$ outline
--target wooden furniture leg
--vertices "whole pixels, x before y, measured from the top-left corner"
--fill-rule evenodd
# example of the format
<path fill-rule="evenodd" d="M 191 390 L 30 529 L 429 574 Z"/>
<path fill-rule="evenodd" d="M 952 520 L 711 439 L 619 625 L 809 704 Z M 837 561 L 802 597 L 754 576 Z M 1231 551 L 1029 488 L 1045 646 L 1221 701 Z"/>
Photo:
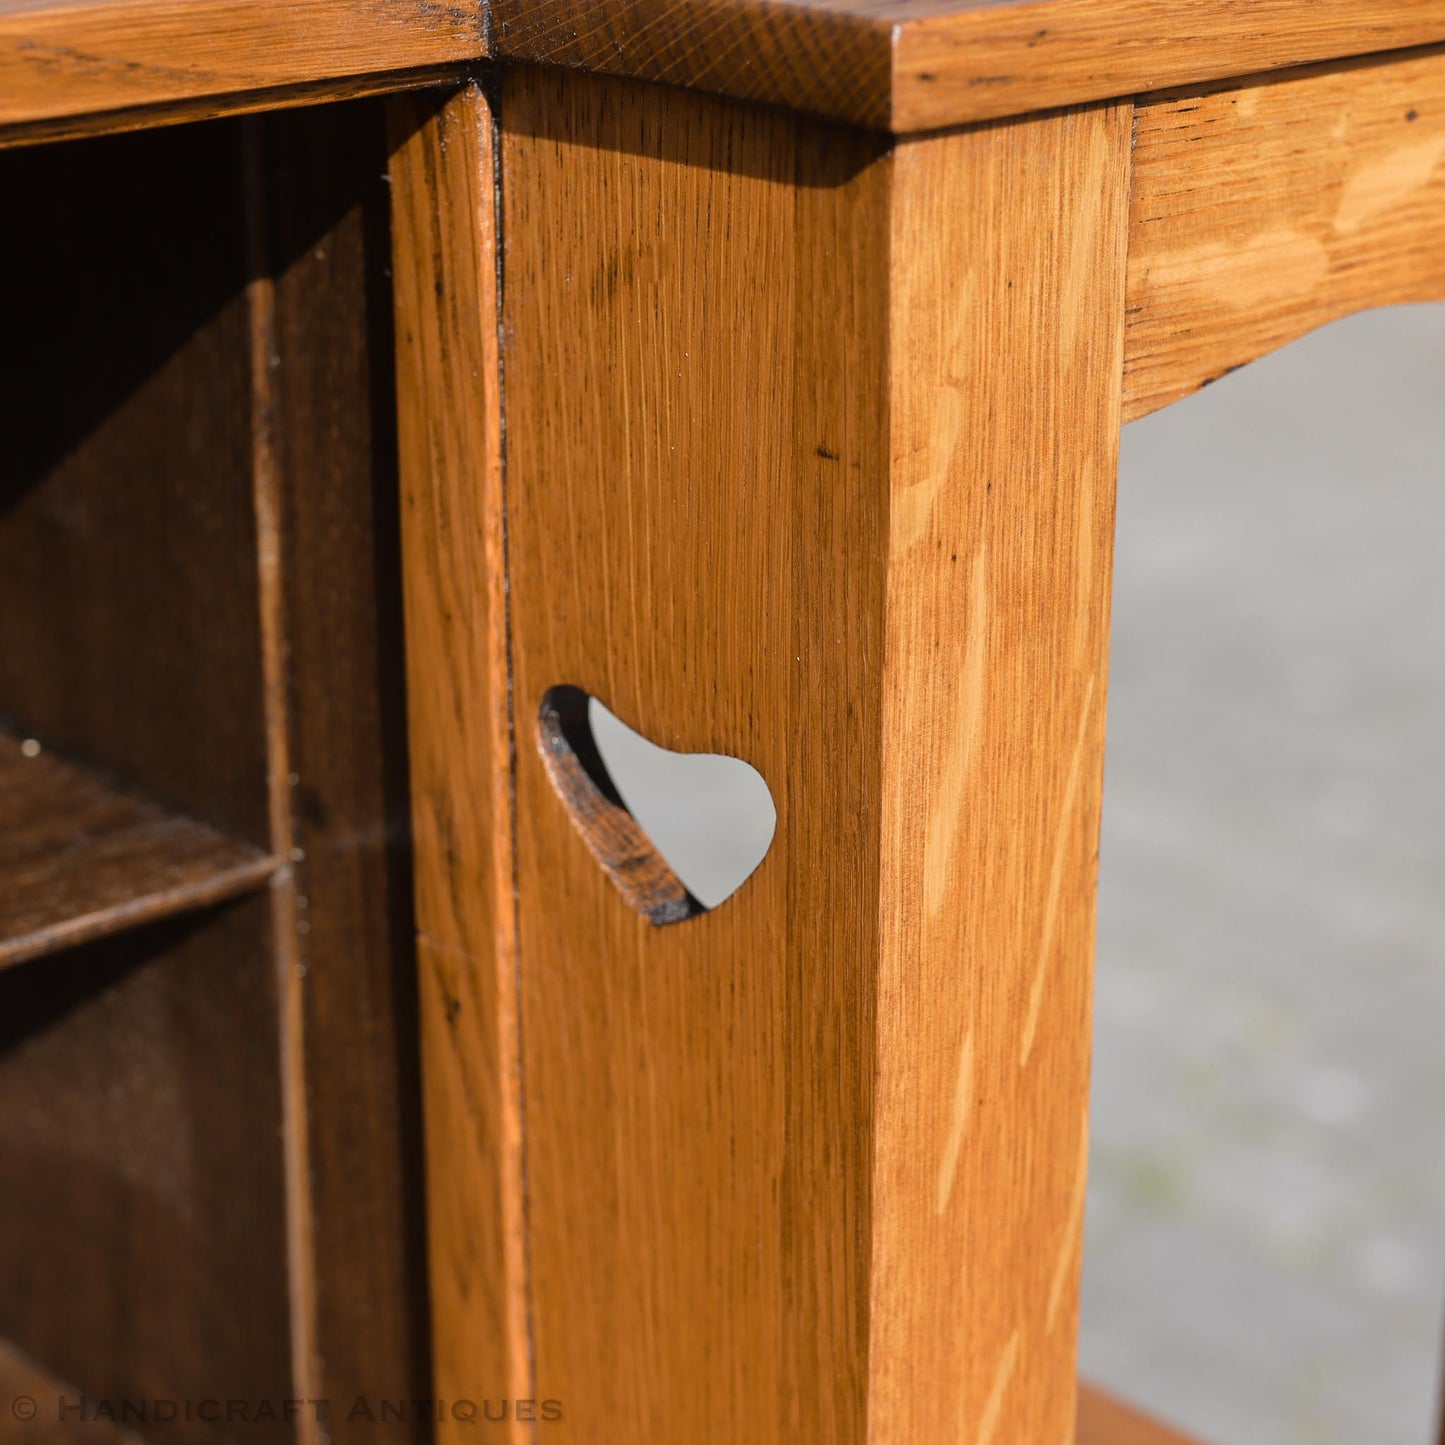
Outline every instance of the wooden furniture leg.
<path fill-rule="evenodd" d="M 554 1440 L 1066 1443 L 1074 1433 L 1076 1301 L 1087 1139 L 1091 963 L 1123 322 L 1130 105 L 1108 105 L 903 141 L 685 92 L 519 67 L 503 74 L 495 114 L 476 91 L 407 124 L 393 159 L 419 883 L 439 1394 L 520 1391 Z M 543 766 L 537 720 L 545 692 L 578 686 L 663 747 L 738 755 L 762 771 L 779 811 L 772 852 L 740 892 L 713 911 L 661 928 L 631 909 L 595 862 Z M 494 163 L 501 182 L 498 229 L 485 199 Z"/>

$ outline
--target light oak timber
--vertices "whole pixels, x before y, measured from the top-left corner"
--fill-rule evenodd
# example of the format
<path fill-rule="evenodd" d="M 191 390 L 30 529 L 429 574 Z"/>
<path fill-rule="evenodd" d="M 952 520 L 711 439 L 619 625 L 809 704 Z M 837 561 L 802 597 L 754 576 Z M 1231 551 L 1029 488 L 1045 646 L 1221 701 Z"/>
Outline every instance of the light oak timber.
<path fill-rule="evenodd" d="M 1131 203 L 1124 413 L 1127 420 L 1146 414 L 1328 321 L 1374 305 L 1445 299 L 1445 50 L 1375 61 L 1156 99 L 1136 108 L 1133 194 Z"/>
<path fill-rule="evenodd" d="M 487 100 L 472 86 L 444 98 L 421 96 L 393 101 L 390 118 L 392 214 L 405 599 L 425 1118 L 429 1153 L 428 1212 L 435 1393 L 440 1400 L 533 1398 L 526 1300 L 514 943 L 511 748 L 508 686 L 494 207 L 493 123 Z M 477 1428 L 446 1413 L 436 1426 L 440 1445 L 471 1440 Z M 530 1427 L 514 1420 L 508 1431 L 520 1443 Z"/>
<path fill-rule="evenodd" d="M 485 53 L 481 9 L 469 0 L 0 0 L 0 128 L 70 116 L 84 116 L 283 87 L 294 87 L 474 59 Z"/>
<path fill-rule="evenodd" d="M 566 1403 L 548 1437 L 616 1440 L 1065 1441 L 1074 1434 L 1076 1295 L 1086 1143 L 1091 954 L 1123 305 L 1129 106 L 1074 112 L 899 145 L 788 115 L 622 82 L 516 67 L 501 91 L 508 573 L 516 744 L 517 890 L 530 1296 L 537 1393 Z M 620 899 L 572 824 L 538 751 L 538 710 L 548 688 L 578 686 L 664 748 L 737 755 L 759 768 L 778 804 L 778 835 L 762 867 L 719 909 L 657 928 Z M 488 680 L 462 629 L 424 644 L 477 670 L 423 746 L 454 755 L 487 731 Z M 484 1198 L 435 1236 L 432 1247 L 454 1255 L 483 1223 Z M 454 893 L 463 868 L 433 851 L 426 889 Z M 475 548 L 442 568 L 442 590 L 479 565 Z M 476 496 L 476 470 L 437 483 Z M 462 1134 L 430 1138 L 443 1160 Z"/>
<path fill-rule="evenodd" d="M 539 1391 L 567 1402 L 559 1440 L 861 1440 L 866 1410 L 869 1128 L 877 860 L 887 445 L 886 293 L 888 169 L 880 141 L 681 92 L 518 67 L 502 93 L 508 500 L 512 614 L 529 1231 Z M 768 859 L 722 908 L 658 929 L 621 899 L 574 828 L 537 748 L 542 696 L 556 684 L 578 685 L 665 749 L 731 753 L 758 767 L 778 805 L 778 834 Z"/>
<path fill-rule="evenodd" d="M 1261 71 L 1445 40 L 1445 0 L 1072 0 L 741 0 L 491 0 L 492 29 L 498 54 L 662 81 L 818 113 L 838 120 L 905 133 Z"/>
<path fill-rule="evenodd" d="M 138 131 L 232 116 L 285 111 L 309 106 L 336 103 L 430 87 L 455 86 L 467 78 L 470 66 L 456 65 L 314 81 L 292 85 L 201 96 L 160 103 L 145 104 L 87 114 L 71 114 L 0 125 L 0 150 L 54 141 Z"/>
<path fill-rule="evenodd" d="M 356 93 L 356 78 L 502 56 L 626 75 L 782 105 L 873 128 L 908 133 L 1298 65 L 1445 41 L 1445 0 L 1173 0 L 749 0 L 172 0 L 0 0 L 0 129 L 47 122 L 32 138 L 65 133 L 60 118 L 78 117 L 75 134 L 104 128 L 103 114 L 124 112 L 123 127 L 174 120 L 178 103 L 198 102 L 203 110 L 250 109 L 254 92 L 272 90 L 286 103 Z"/>
<path fill-rule="evenodd" d="M 1091 981 L 1119 402 L 1130 107 L 1074 112 L 900 145 L 895 160 L 891 270 L 891 502 L 882 750 L 882 827 L 873 1200 L 870 1441 L 1067 1439 L 1073 1423 L 1077 1287 L 1086 1173 Z"/>

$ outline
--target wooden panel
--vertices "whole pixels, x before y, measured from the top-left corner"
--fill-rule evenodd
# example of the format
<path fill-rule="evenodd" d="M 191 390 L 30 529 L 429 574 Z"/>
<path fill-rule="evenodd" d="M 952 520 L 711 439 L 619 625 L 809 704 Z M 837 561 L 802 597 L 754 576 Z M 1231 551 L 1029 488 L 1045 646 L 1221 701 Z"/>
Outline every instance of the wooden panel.
<path fill-rule="evenodd" d="M 636 76 L 807 110 L 866 126 L 909 132 L 1354 55 L 1445 40 L 1445 7 L 1437 0 L 1355 0 L 1323 7 L 1294 0 L 1201 0 L 1186 7 L 1149 0 L 1014 0 L 494 0 L 488 15 L 461 0 L 99 0 L 4 0 L 0 10 L 0 130 L 39 124 L 41 134 L 73 133 L 59 118 L 80 118 L 83 131 L 113 113 L 123 126 L 164 123 L 181 103 L 249 109 L 269 89 L 284 103 L 355 94 L 356 78 L 391 72 L 405 86 L 410 68 L 481 58 L 495 48 L 503 55 Z"/>
<path fill-rule="evenodd" d="M 753 0 L 610 0 L 588 5 L 575 0 L 492 0 L 493 34 L 501 55 L 665 82 L 814 112 L 879 128 L 888 128 L 893 110 L 891 15 L 905 23 L 918 8 L 913 4 L 839 3 L 835 0 L 788 0 L 770 5 Z"/>
<path fill-rule="evenodd" d="M 3 402 L 8 465 L 0 489 L 0 708 L 37 736 L 209 824 L 272 852 L 254 464 L 256 414 L 241 135 L 226 124 L 7 155 L 0 162 L 7 202 L 27 223 L 4 230 L 8 340 L 27 360 L 9 374 Z M 86 945 L 56 967 L 21 966 L 0 975 L 0 1242 L 0 1333 L 90 1396 L 285 1398 L 292 1393 L 290 1291 L 273 883 L 264 896 Z M 146 1426 L 155 1441 L 191 1441 L 215 1427 L 182 1416 Z M 251 1426 L 258 1439 L 290 1439 L 295 1428 L 282 1421 Z"/>
<path fill-rule="evenodd" d="M 12 969 L 0 981 L 0 1172 L 5 1180 L 0 1328 L 91 1396 L 425 1399 L 427 1369 L 401 658 L 383 126 L 379 110 L 365 106 L 6 155 L 0 170 L 28 225 L 5 232 L 16 340 L 30 362 L 6 391 L 8 466 L 0 508 L 0 707 L 158 793 L 266 843 L 282 862 L 264 901 L 77 952 L 62 969 Z M 325 1433 L 414 1441 L 431 1433 L 421 1413 L 374 1424 L 337 1411 Z M 316 1438 L 314 1410 L 245 1430 L 259 1438 Z M 191 1440 L 215 1427 L 195 1417 L 146 1427 L 160 1440 Z"/>
<path fill-rule="evenodd" d="M 1079 1389 L 1079 1413 L 1076 1445 L 1198 1445 L 1194 1439 L 1121 1402 L 1098 1388 L 1081 1382 Z"/>
<path fill-rule="evenodd" d="M 0 1341 L 0 1445 L 138 1445 L 138 1437 L 127 1429 L 77 1408 L 81 1392 L 55 1377 L 4 1341 Z M 26 1420 L 27 1403 L 33 1402 L 35 1413 Z"/>
<path fill-rule="evenodd" d="M 456 83 L 465 77 L 468 66 L 458 65 L 300 83 L 260 90 L 239 91 L 128 107 L 81 115 L 64 115 L 0 125 L 0 149 L 203 121 L 216 118 L 298 108 Z"/>
<path fill-rule="evenodd" d="M 272 923 L 268 899 L 253 897 L 214 913 L 167 922 L 74 950 L 61 968 L 25 966 L 0 972 L 0 1279 L 0 1334 L 91 1398 L 285 1400 L 291 1393 L 275 984 L 268 948 Z M 179 1414 L 174 1421 L 149 1420 L 144 1433 L 153 1443 L 213 1440 L 216 1427 Z M 295 1434 L 283 1421 L 248 1421 L 245 1438 L 281 1445 Z"/>
<path fill-rule="evenodd" d="M 1319 325 L 1365 307 L 1445 297 L 1445 51 L 1257 82 L 1230 89 L 1176 95 L 1138 107 L 1131 221 L 1125 391 L 1125 418 L 1137 417 L 1166 404 Z"/>
<path fill-rule="evenodd" d="M 481 92 L 471 87 L 443 100 L 420 98 L 393 103 L 391 181 L 412 773 L 425 1105 L 429 1151 L 428 1208 L 436 1389 L 438 1398 L 533 1398 L 525 1283 L 512 851 L 510 703 L 506 672 L 506 615 L 491 112 Z M 448 1415 L 436 1425 L 442 1443 L 471 1439 L 476 1430 Z M 514 1422 L 508 1431 L 519 1441 L 530 1438 L 530 1427 Z"/>
<path fill-rule="evenodd" d="M 38 957 L 66 946 L 219 901 L 262 886 L 276 865 L 268 855 L 232 840 L 191 819 L 168 812 L 50 754 L 26 757 L 20 740 L 0 732 L 0 875 L 6 882 L 0 897 L 0 968 Z"/>
<path fill-rule="evenodd" d="M 235 127 L 224 123 L 145 136 L 106 139 L 0 156 L 0 180 L 8 212 L 26 223 L 0 228 L 0 269 L 7 278 L 5 344 L 26 363 L 9 369 L 0 404 L 6 463 L 0 479 L 0 714 L 31 735 L 143 788 L 160 801 L 256 846 L 269 847 L 255 520 L 252 492 L 250 346 L 239 138 Z"/>
<path fill-rule="evenodd" d="M 1129 151 L 1129 107 L 1071 113 L 899 147 L 893 224 L 892 477 L 883 757 L 883 844 L 872 1310 L 873 1440 L 1059 1441 L 1073 1428 L 1076 1313 L 1086 1166 L 1095 875 L 1101 796 Z"/>
<path fill-rule="evenodd" d="M 537 1394 L 566 1402 L 558 1438 L 667 1439 L 1061 1439 L 1073 1431 L 1075 1298 L 1084 1160 L 1092 911 L 1122 313 L 1129 112 L 1120 107 L 910 144 L 890 158 L 867 136 L 681 93 L 516 69 L 502 88 L 507 479 L 528 1233 Z M 549 687 L 577 685 L 664 748 L 738 755 L 761 771 L 779 808 L 776 841 L 759 871 L 722 908 L 658 929 L 621 900 L 572 826 L 537 751 L 538 710 Z M 465 697 L 431 722 L 458 746 L 481 726 Z"/>
<path fill-rule="evenodd" d="M 946 13 L 903 26 L 896 42 L 892 125 L 903 132 L 1070 103 L 1129 95 L 1180 85 L 1437 42 L 1445 38 L 1445 5 L 1439 0 L 1345 0 L 1324 4 L 1298 0 L 1058 0 L 1012 3 L 1006 1 L 963 12 L 943 4 Z"/>
<path fill-rule="evenodd" d="M 547 1432 L 569 1440 L 862 1440 L 866 1406 L 869 1112 L 876 888 L 879 703 L 863 680 L 881 664 L 886 397 L 886 166 L 865 136 L 817 131 L 788 116 L 674 92 L 515 70 L 503 90 L 508 515 L 517 754 L 518 884 L 525 1062 L 527 1197 L 538 1393 L 565 1401 L 567 1419 Z M 723 908 L 659 929 L 622 901 L 571 824 L 538 754 L 538 708 L 555 684 L 578 685 L 663 748 L 738 755 L 762 772 L 779 811 L 772 853 Z"/>
<path fill-rule="evenodd" d="M 479 7 L 462 0 L 249 0 L 0 0 L 0 126 L 284 87 L 474 58 L 484 51 Z"/>
<path fill-rule="evenodd" d="M 1445 5 L 1439 0 L 1352 0 L 1324 5 L 1291 0 L 1206 0 L 1162 5 L 1158 0 L 1034 0 L 1030 3 L 952 0 L 493 0 L 491 10 L 498 53 L 651 79 L 812 111 L 852 123 L 909 132 L 1340 57 L 1445 40 Z"/>
<path fill-rule="evenodd" d="M 283 711 L 288 732 L 283 798 L 296 894 L 290 965 L 299 976 L 303 1070 L 298 1100 L 309 1121 L 305 1174 L 313 1272 L 314 1384 L 329 1399 L 423 1399 L 429 1395 L 419 1080 L 409 834 L 392 355 L 385 125 L 382 105 L 362 103 L 274 118 L 257 129 L 256 146 L 263 273 L 271 279 L 271 444 L 284 653 Z M 431 1433 L 421 1412 L 357 1419 L 337 1405 L 325 1432 L 337 1445 L 361 1436 L 376 1445 L 425 1440 Z"/>

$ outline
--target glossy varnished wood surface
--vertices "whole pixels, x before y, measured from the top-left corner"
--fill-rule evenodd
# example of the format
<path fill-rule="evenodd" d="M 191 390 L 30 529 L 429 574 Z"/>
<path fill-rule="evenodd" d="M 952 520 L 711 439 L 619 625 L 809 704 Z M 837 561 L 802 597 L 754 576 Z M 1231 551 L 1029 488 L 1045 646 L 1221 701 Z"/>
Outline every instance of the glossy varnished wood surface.
<path fill-rule="evenodd" d="M 1445 298 L 1445 51 L 1351 65 L 1155 100 L 1137 107 L 1131 214 L 1125 385 L 1126 419 L 1161 407 L 1317 326 L 1368 306 Z"/>
<path fill-rule="evenodd" d="M 171 813 L 49 753 L 26 756 L 20 739 L 0 731 L 0 911 L 0 967 L 35 958 L 73 944 L 223 900 L 262 886 L 276 864 L 268 855 L 182 815 Z"/>
<path fill-rule="evenodd" d="M 1188 4 L 1141 0 L 986 0 L 970 4 L 956 0 L 491 0 L 492 29 L 498 54 L 637 76 L 810 111 L 868 126 L 910 132 L 1293 65 L 1445 40 L 1445 6 L 1438 0 L 1352 0 L 1324 5 L 1303 0 L 1194 0 Z"/>
<path fill-rule="evenodd" d="M 279 88 L 322 85 L 378 72 L 394 72 L 474 58 L 483 53 L 481 10 L 468 0 L 0 0 L 0 130 L 65 117 L 82 117 Z"/>
<path fill-rule="evenodd" d="M 480 90 L 469 88 L 451 95 L 394 102 L 391 117 L 391 183 L 414 838 L 425 1112 L 428 1143 L 428 1211 L 435 1392 L 439 1398 L 534 1397 L 527 1300 L 514 928 L 510 708 L 507 657 L 492 115 Z M 442 1443 L 472 1439 L 476 1427 L 446 1416 L 435 1427 Z M 528 1439 L 529 1429 L 514 1422 L 498 1432 Z"/>
<path fill-rule="evenodd" d="M 0 167 L 9 213 L 25 220 L 0 230 L 5 267 L 26 282 L 9 289 L 6 339 L 26 364 L 10 368 L 0 405 L 8 447 L 0 492 L 0 713 L 60 755 L 81 759 L 162 804 L 275 856 L 267 805 L 268 727 L 261 682 L 262 622 L 253 462 L 254 401 L 241 133 L 227 123 L 3 154 Z M 0 1333 L 82 1391 L 183 1397 L 211 1391 L 256 1396 L 290 1390 L 290 1328 L 272 888 L 252 897 L 101 938 L 56 957 L 0 973 Z M 154 1441 L 182 1445 L 206 1428 L 180 1418 L 148 1427 Z M 292 1429 L 260 1427 L 257 1438 L 292 1439 Z"/>

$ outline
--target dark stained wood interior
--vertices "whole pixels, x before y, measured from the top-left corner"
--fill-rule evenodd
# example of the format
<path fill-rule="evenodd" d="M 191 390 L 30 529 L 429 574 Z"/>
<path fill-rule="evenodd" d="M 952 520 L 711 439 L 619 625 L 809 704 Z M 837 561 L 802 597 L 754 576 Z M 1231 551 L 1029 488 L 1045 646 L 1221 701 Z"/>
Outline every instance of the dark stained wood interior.
<path fill-rule="evenodd" d="M 0 1280 L 0 1334 L 87 1395 L 104 1398 L 286 1398 L 290 1392 L 286 1234 L 278 1127 L 281 1118 L 269 901 L 259 896 L 216 911 L 121 935 L 53 959 L 0 973 Z M 180 1421 L 149 1424 L 146 1434 L 156 1442 L 198 1439 L 206 1427 Z M 247 1438 L 281 1441 L 286 1430 L 261 1424 Z"/>
<path fill-rule="evenodd" d="M 0 857 L 9 889 L 25 847 L 75 836 L 83 813 L 97 847 L 159 829 L 177 856 L 125 851 L 111 876 L 86 867 L 91 884 L 115 883 L 109 935 L 0 972 L 0 1334 L 12 1354 L 93 1397 L 289 1399 L 297 1393 L 413 1399 L 426 1394 L 427 1360 L 397 537 L 384 130 L 379 102 L 13 151 L 0 157 L 8 213 L 25 221 L 0 233 L 10 371 L 0 405 L 0 727 L 44 746 L 0 777 Z M 327 1422 L 329 1438 L 418 1443 L 430 1435 L 423 1416 L 353 1422 L 342 1409 Z M 248 1440 L 316 1440 L 314 1418 L 247 1424 Z M 183 1416 L 143 1427 L 155 1442 L 209 1440 L 215 1427 Z M 202 910 L 156 922 L 178 896 L 152 886 L 169 864 L 197 876 L 180 891 Z M 255 895 L 226 903 L 214 886 L 225 857 L 237 858 Z M 38 789 L 10 781 L 50 778 L 51 816 Z"/>
<path fill-rule="evenodd" d="M 187 817 L 167 811 L 49 753 L 29 754 L 36 745 L 0 732 L 0 875 L 6 882 L 0 894 L 0 968 L 148 921 L 214 903 L 262 886 L 274 868 L 274 860 L 260 850 L 236 842 Z"/>
<path fill-rule="evenodd" d="M 318 1345 L 329 1395 L 417 1399 L 431 1394 L 423 1210 L 417 1016 L 402 629 L 388 204 L 383 106 L 361 103 L 269 118 L 259 124 L 267 200 L 269 269 L 275 278 L 276 352 L 275 448 L 280 488 L 292 816 L 305 927 L 296 942 L 306 981 L 303 1000 Z M 332 1441 L 425 1441 L 428 1425 L 412 1413 L 383 1423 L 332 1418 Z"/>
<path fill-rule="evenodd" d="M 79 1396 L 73 1388 L 6 1343 L 0 1340 L 0 1398 L 10 1407 L 0 1412 L 0 1445 L 135 1445 L 139 1437 L 104 1418 L 75 1418 L 79 1412 L 72 1409 L 62 1418 L 61 1401 L 75 1402 Z M 17 1419 L 14 1404 L 22 1395 L 35 1402 L 36 1412 L 33 1419 Z"/>
<path fill-rule="evenodd" d="M 0 717 L 63 752 L 92 762 L 179 810 L 258 847 L 268 846 L 265 727 L 259 690 L 260 632 L 251 465 L 251 398 L 245 233 L 238 127 L 225 123 L 10 153 L 0 169 L 9 214 L 26 220 L 0 230 L 0 275 L 5 276 L 6 348 L 24 364 L 12 366 L 0 405 L 7 451 L 0 482 Z"/>

